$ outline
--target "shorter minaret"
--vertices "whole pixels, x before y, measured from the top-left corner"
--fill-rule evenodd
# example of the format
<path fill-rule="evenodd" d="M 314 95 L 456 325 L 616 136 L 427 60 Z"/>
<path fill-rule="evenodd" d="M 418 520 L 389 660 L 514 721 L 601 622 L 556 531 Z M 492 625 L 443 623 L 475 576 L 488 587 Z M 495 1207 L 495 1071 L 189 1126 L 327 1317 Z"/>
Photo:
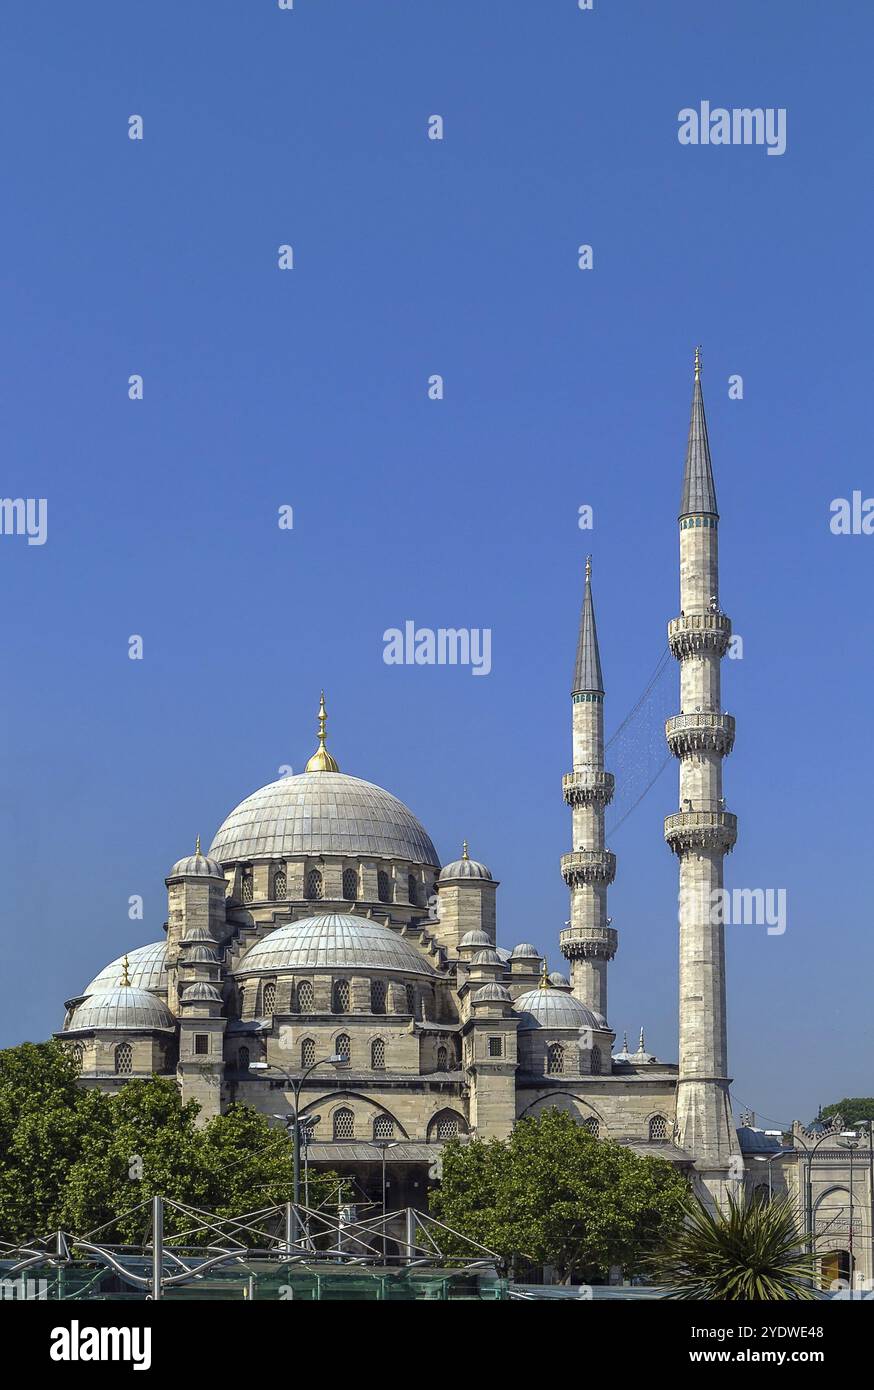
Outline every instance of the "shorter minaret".
<path fill-rule="evenodd" d="M 607 889 L 615 875 L 615 856 L 605 848 L 604 815 L 614 791 L 614 775 L 604 770 L 603 684 L 591 587 L 591 556 L 586 561 L 585 586 L 572 693 L 573 771 L 563 777 L 563 794 L 573 816 L 573 850 L 561 858 L 562 874 L 571 892 L 571 924 L 560 934 L 561 952 L 570 964 L 573 995 L 596 1014 L 607 1019 L 607 966 L 617 950 L 617 933 L 607 922 Z"/>

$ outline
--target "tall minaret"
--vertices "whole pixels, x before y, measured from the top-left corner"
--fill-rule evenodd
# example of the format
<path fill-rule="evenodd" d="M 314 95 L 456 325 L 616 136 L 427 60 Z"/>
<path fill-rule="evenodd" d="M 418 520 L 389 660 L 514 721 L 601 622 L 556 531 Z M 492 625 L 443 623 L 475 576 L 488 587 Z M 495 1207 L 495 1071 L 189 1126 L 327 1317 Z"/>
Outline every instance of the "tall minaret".
<path fill-rule="evenodd" d="M 573 849 L 560 860 L 563 876 L 571 891 L 571 923 L 560 935 L 561 952 L 571 964 L 573 994 L 582 1003 L 607 1020 L 607 965 L 617 950 L 617 933 L 607 922 L 607 888 L 615 876 L 615 856 L 605 848 L 604 812 L 614 793 L 614 775 L 604 770 L 603 685 L 591 588 L 591 557 L 587 558 L 585 586 L 572 695 L 573 771 L 563 777 L 564 800 L 573 808 Z"/>
<path fill-rule="evenodd" d="M 665 839 L 679 860 L 679 1071 L 676 1114 L 676 1142 L 695 1156 L 697 1170 L 712 1194 L 722 1190 L 730 1157 L 738 1151 L 728 1094 L 724 941 L 719 892 L 723 885 L 723 860 L 736 841 L 736 817 L 725 810 L 722 792 L 722 761 L 734 744 L 735 720 L 721 711 L 720 664 L 730 642 L 731 620 L 720 609 L 718 578 L 718 515 L 702 392 L 700 349 L 696 349 L 693 395 L 679 523 L 680 555 L 680 616 L 668 624 L 669 647 L 680 664 L 681 714 L 666 721 L 666 737 L 671 751 L 679 760 L 680 811 L 665 820 Z"/>

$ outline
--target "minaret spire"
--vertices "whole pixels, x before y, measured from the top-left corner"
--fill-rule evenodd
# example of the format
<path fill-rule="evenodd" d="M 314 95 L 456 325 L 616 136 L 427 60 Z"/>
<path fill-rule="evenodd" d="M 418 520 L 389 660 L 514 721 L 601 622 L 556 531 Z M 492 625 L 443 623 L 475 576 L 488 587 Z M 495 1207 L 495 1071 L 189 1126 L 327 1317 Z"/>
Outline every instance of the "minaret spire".
<path fill-rule="evenodd" d="M 590 557 L 586 559 L 585 582 L 572 692 L 573 770 L 563 778 L 563 793 L 573 815 L 573 849 L 561 859 L 562 874 L 571 892 L 570 924 L 560 934 L 561 952 L 570 963 L 573 995 L 604 1020 L 607 1016 L 607 965 L 617 949 L 617 933 L 607 922 L 606 891 L 615 874 L 615 856 L 605 847 L 604 812 L 613 795 L 614 781 L 612 774 L 604 770 L 603 704 L 604 692 L 591 583 L 592 566 Z"/>
<path fill-rule="evenodd" d="M 695 347 L 695 369 L 691 411 L 680 512 L 680 517 L 691 515 L 718 515 L 707 427 L 701 383 L 701 348 Z"/>
<path fill-rule="evenodd" d="M 721 660 L 730 645 L 731 623 L 719 606 L 718 515 L 701 385 L 701 349 L 696 349 L 692 409 L 679 520 L 680 560 L 680 616 L 668 624 L 668 642 L 680 670 L 681 713 L 666 722 L 667 745 L 679 761 L 679 812 L 665 818 L 665 839 L 679 860 L 679 1069 L 676 1112 L 676 1142 L 696 1157 L 696 1168 L 705 1189 L 719 1200 L 725 1191 L 732 1158 L 738 1151 L 728 1095 L 724 935 L 720 910 L 724 855 L 732 850 L 736 837 L 736 817 L 725 809 L 722 791 L 722 761 L 734 745 L 734 718 L 721 710 Z"/>

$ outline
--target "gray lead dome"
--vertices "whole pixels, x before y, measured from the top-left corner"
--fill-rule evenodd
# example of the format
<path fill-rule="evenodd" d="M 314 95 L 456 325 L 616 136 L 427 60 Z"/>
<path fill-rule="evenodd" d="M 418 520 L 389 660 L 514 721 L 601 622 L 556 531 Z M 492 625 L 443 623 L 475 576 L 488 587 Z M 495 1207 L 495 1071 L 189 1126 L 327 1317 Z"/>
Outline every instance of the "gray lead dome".
<path fill-rule="evenodd" d="M 249 971 L 348 970 L 383 970 L 406 974 L 431 976 L 435 973 L 422 954 L 395 931 L 373 920 L 345 913 L 326 913 L 286 924 L 253 945 L 236 967 L 235 974 L 244 974 Z"/>
<path fill-rule="evenodd" d="M 85 996 L 120 988 L 127 959 L 129 984 L 136 989 L 154 991 L 167 991 L 166 956 L 166 942 L 162 940 L 135 949 L 104 967 L 81 993 Z"/>
<path fill-rule="evenodd" d="M 600 1031 L 604 1025 L 598 1021 L 597 1016 L 571 995 L 560 989 L 539 987 L 523 994 L 515 1000 L 514 1008 L 520 1015 L 519 1032 L 537 1029 L 574 1029 L 587 1028 Z"/>
<path fill-rule="evenodd" d="M 285 777 L 260 788 L 233 809 L 219 829 L 210 848 L 210 856 L 225 864 L 262 856 L 300 856 L 326 854 L 370 855 L 438 868 L 440 862 L 435 847 L 421 823 L 401 801 L 377 785 L 340 773 L 321 771 Z"/>
<path fill-rule="evenodd" d="M 152 993 L 135 987 L 122 986 L 115 989 L 95 993 L 76 1008 L 66 1032 L 81 1030 L 106 1029 L 128 1031 L 134 1029 L 175 1029 L 175 1019 L 165 1004 Z"/>

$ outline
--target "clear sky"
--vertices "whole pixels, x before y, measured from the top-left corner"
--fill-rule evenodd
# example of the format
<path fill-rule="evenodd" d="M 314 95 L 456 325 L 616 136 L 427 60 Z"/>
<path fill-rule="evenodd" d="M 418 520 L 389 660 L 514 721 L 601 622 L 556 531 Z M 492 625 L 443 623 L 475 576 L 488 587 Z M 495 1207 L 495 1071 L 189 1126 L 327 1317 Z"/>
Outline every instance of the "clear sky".
<path fill-rule="evenodd" d="M 331 748 L 344 770 L 384 785 L 412 806 L 447 860 L 466 838 L 499 879 L 499 941 L 534 940 L 561 967 L 556 941 L 569 909 L 558 860 L 571 838 L 559 780 L 570 765 L 570 685 L 585 553 L 592 551 L 609 735 L 633 706 L 664 650 L 666 621 L 677 612 L 677 515 L 696 341 L 704 345 L 704 385 L 720 509 L 723 605 L 744 640 L 744 659 L 724 663 L 724 702 L 739 722 L 725 793 L 741 824 L 727 883 L 788 891 L 786 934 L 747 925 L 728 930 L 730 1055 L 737 1097 L 774 1123 L 812 1116 L 818 1103 L 872 1091 L 872 537 L 831 534 L 831 499 L 872 494 L 871 52 L 874 13 L 867 3 L 597 1 L 589 13 L 570 0 L 296 0 L 291 12 L 268 0 L 10 3 L 4 8 L 0 77 L 3 200 L 0 395 L 3 495 L 48 499 L 47 544 L 0 536 L 4 631 L 0 679 L 4 998 L 0 1044 L 45 1036 L 62 1021 L 62 1002 L 126 947 L 159 939 L 167 908 L 163 875 L 245 795 L 312 752 L 319 688 L 328 692 Z M 662 842 L 662 816 L 677 807 L 676 767 L 670 765 L 611 841 L 620 863 L 609 905 L 621 944 L 610 974 L 610 1020 L 664 1058 L 676 1057 L 676 864 Z M 491 628 L 493 672 L 384 664 L 382 632 L 411 619 L 419 625 Z M 700 104 L 786 108 L 787 149 L 679 145 L 678 111 Z M 640 717 L 650 732 L 679 707 L 673 668 Z M 618 740 L 615 772 L 642 791 L 649 763 Z M 144 921 L 127 920 L 131 894 L 145 898 Z M 294 246 L 294 270 L 277 269 L 279 245 Z M 428 400 L 428 376 L 444 376 L 444 400 Z M 144 400 L 128 400 L 128 378 L 143 375 Z M 577 246 L 593 246 L 593 269 L 578 270 Z M 444 117 L 444 140 L 426 138 L 433 114 Z M 144 140 L 128 139 L 130 115 L 143 116 Z M 595 508 L 592 532 L 577 526 L 582 504 Z M 130 635 L 143 637 L 143 660 L 128 659 Z M 277 526 L 281 505 L 294 507 L 293 530 Z M 743 376 L 743 400 L 728 399 L 731 375 Z"/>

